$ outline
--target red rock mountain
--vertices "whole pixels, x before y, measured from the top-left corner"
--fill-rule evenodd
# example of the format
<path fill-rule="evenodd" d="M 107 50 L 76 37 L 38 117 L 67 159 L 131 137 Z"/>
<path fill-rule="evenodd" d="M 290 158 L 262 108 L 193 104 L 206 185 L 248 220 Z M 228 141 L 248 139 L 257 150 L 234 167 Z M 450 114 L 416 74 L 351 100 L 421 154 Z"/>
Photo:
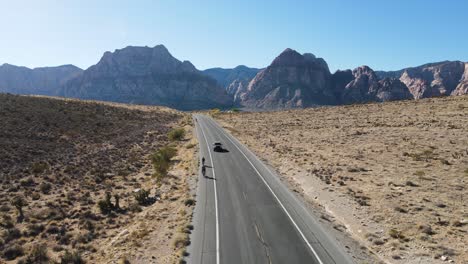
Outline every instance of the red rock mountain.
<path fill-rule="evenodd" d="M 268 109 L 283 108 L 308 107 L 316 105 L 331 104 L 335 104 L 335 98 L 331 90 L 331 75 L 329 71 L 328 66 L 324 60 L 311 54 L 301 54 L 291 49 L 286 49 L 265 69 L 259 72 L 249 84 L 245 92 L 239 95 L 241 104 L 250 108 L 261 108 Z"/>

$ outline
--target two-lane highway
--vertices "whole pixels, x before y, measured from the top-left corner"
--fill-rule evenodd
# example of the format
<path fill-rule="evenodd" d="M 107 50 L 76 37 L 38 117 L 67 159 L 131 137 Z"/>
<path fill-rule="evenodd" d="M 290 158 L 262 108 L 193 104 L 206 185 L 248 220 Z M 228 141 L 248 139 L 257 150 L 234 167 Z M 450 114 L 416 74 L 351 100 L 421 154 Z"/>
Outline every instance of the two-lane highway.
<path fill-rule="evenodd" d="M 254 154 L 210 118 L 202 115 L 195 115 L 194 117 L 200 148 L 200 157 L 206 158 L 206 177 L 200 173 L 197 192 L 197 201 L 194 217 L 194 231 L 191 236 L 191 244 L 188 249 L 189 254 L 188 263 L 216 264 L 235 263 L 352 263 L 351 259 L 332 237 L 325 231 L 300 200 L 285 187 L 274 172 L 257 158 Z M 227 152 L 213 152 L 213 142 L 221 142 Z"/>

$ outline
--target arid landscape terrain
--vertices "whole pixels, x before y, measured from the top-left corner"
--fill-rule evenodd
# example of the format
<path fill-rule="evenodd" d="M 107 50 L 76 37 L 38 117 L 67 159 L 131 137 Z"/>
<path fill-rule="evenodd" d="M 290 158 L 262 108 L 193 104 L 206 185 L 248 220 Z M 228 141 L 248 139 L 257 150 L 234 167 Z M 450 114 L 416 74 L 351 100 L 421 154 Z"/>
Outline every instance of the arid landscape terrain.
<path fill-rule="evenodd" d="M 235 136 L 276 169 L 290 186 L 312 204 L 322 207 L 328 214 L 324 219 L 336 223 L 335 228 L 348 232 L 387 263 L 440 263 L 444 262 L 467 263 L 468 257 L 468 99 L 467 95 L 409 101 L 342 106 L 271 112 L 215 114 L 216 119 Z"/>
<path fill-rule="evenodd" d="M 141 106 L 0 94 L 0 263 L 176 263 L 183 254 L 191 227 L 189 223 L 194 202 L 189 191 L 189 183 L 196 168 L 195 158 L 196 142 L 192 135 L 191 115 L 161 107 Z"/>

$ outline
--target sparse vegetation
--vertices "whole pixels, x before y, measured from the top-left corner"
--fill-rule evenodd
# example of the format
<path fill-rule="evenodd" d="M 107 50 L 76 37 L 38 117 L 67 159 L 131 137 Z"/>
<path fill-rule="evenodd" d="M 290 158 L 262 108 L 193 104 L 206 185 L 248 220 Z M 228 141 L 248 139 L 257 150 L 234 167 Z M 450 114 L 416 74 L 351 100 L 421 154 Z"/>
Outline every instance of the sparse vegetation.
<path fill-rule="evenodd" d="M 24 261 L 25 264 L 45 264 L 49 263 L 49 258 L 46 245 L 44 244 L 35 244 L 32 248 L 31 250 Z"/>
<path fill-rule="evenodd" d="M 101 263 L 105 261 L 118 261 L 115 250 L 130 252 L 134 250 L 133 242 L 125 240 L 125 235 L 120 239 L 118 245 L 109 246 L 108 237 L 116 237 L 125 229 L 132 230 L 134 224 L 148 221 L 140 213 L 143 209 L 151 211 L 154 225 L 146 231 L 149 237 L 156 228 L 162 230 L 169 229 L 169 225 L 177 227 L 186 223 L 180 220 L 190 217 L 177 214 L 167 216 L 165 211 L 139 205 L 133 197 L 134 189 L 149 190 L 158 186 L 156 195 L 163 195 L 166 199 L 161 201 L 161 207 L 177 212 L 182 208 L 189 212 L 182 199 L 176 202 L 170 200 L 176 192 L 185 192 L 188 185 L 183 177 L 169 177 L 157 185 L 157 179 L 151 177 L 153 168 L 147 165 L 152 161 L 152 151 L 162 149 L 161 156 L 173 158 L 175 154 L 175 146 L 164 148 L 171 143 L 167 135 L 177 127 L 187 128 L 191 120 L 190 115 L 159 107 L 113 104 L 0 94 L 0 115 L 2 119 L 2 135 L 0 139 L 0 263 L 11 260 L 21 263 Z M 168 237 L 162 237 L 161 246 L 150 254 L 158 256 L 162 254 L 168 259 L 175 259 L 178 253 L 172 250 Z M 185 134 L 181 139 L 188 139 L 177 144 L 181 146 L 193 138 L 191 134 Z M 155 201 L 155 197 L 148 197 L 144 204 Z M 179 151 L 186 153 L 194 152 L 184 147 Z M 181 156 L 182 169 L 188 165 Z M 142 248 L 148 246 L 141 241 L 137 241 Z M 50 260 L 46 261 L 44 256 L 49 256 Z"/>
<path fill-rule="evenodd" d="M 185 129 L 181 128 L 171 130 L 168 134 L 168 138 L 172 141 L 180 141 L 184 139 L 185 135 Z"/>
<path fill-rule="evenodd" d="M 151 160 L 156 173 L 157 179 L 160 180 L 165 176 L 166 176 L 168 170 L 170 166 L 171 159 L 176 155 L 177 151 L 174 147 L 168 146 L 164 146 L 166 147 L 161 148 L 152 155 Z"/>
<path fill-rule="evenodd" d="M 62 257 L 61 258 L 61 264 L 84 264 L 85 262 L 82 257 L 80 253 L 75 251 L 76 252 L 72 252 L 66 251 Z"/>
<path fill-rule="evenodd" d="M 144 189 L 141 189 L 135 193 L 134 194 L 135 199 L 139 205 L 143 206 L 148 205 L 152 203 L 153 199 L 149 197 L 150 193 L 149 191 Z"/>
<path fill-rule="evenodd" d="M 15 207 L 18 211 L 18 222 L 21 222 L 24 218 L 23 207 L 27 206 L 28 204 L 26 200 L 22 195 L 18 195 L 11 200 L 11 205 Z"/>

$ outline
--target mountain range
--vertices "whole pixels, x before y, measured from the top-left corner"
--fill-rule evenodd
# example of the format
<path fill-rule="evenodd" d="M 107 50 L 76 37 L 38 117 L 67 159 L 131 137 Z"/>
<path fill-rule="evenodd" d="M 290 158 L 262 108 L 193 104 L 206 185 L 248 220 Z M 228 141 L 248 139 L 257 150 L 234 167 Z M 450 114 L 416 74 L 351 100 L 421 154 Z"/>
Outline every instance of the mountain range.
<path fill-rule="evenodd" d="M 242 65 L 231 69 L 215 68 L 199 71 L 190 61 L 180 61 L 172 56 L 162 44 L 154 47 L 128 47 L 105 53 L 97 64 L 83 70 L 71 65 L 30 69 L 6 64 L 0 66 L 0 92 L 20 94 L 36 94 L 139 104 L 160 105 L 183 110 L 241 107 L 248 109 L 270 109 L 293 108 L 399 100 L 418 99 L 437 96 L 459 95 L 468 94 L 468 63 L 457 61 L 446 61 L 427 64 L 395 71 L 375 71 L 365 65 L 352 70 L 341 70 L 331 73 L 325 60 L 309 53 L 301 54 L 291 49 L 286 49 L 274 59 L 270 65 L 263 69 L 251 68 Z"/>

